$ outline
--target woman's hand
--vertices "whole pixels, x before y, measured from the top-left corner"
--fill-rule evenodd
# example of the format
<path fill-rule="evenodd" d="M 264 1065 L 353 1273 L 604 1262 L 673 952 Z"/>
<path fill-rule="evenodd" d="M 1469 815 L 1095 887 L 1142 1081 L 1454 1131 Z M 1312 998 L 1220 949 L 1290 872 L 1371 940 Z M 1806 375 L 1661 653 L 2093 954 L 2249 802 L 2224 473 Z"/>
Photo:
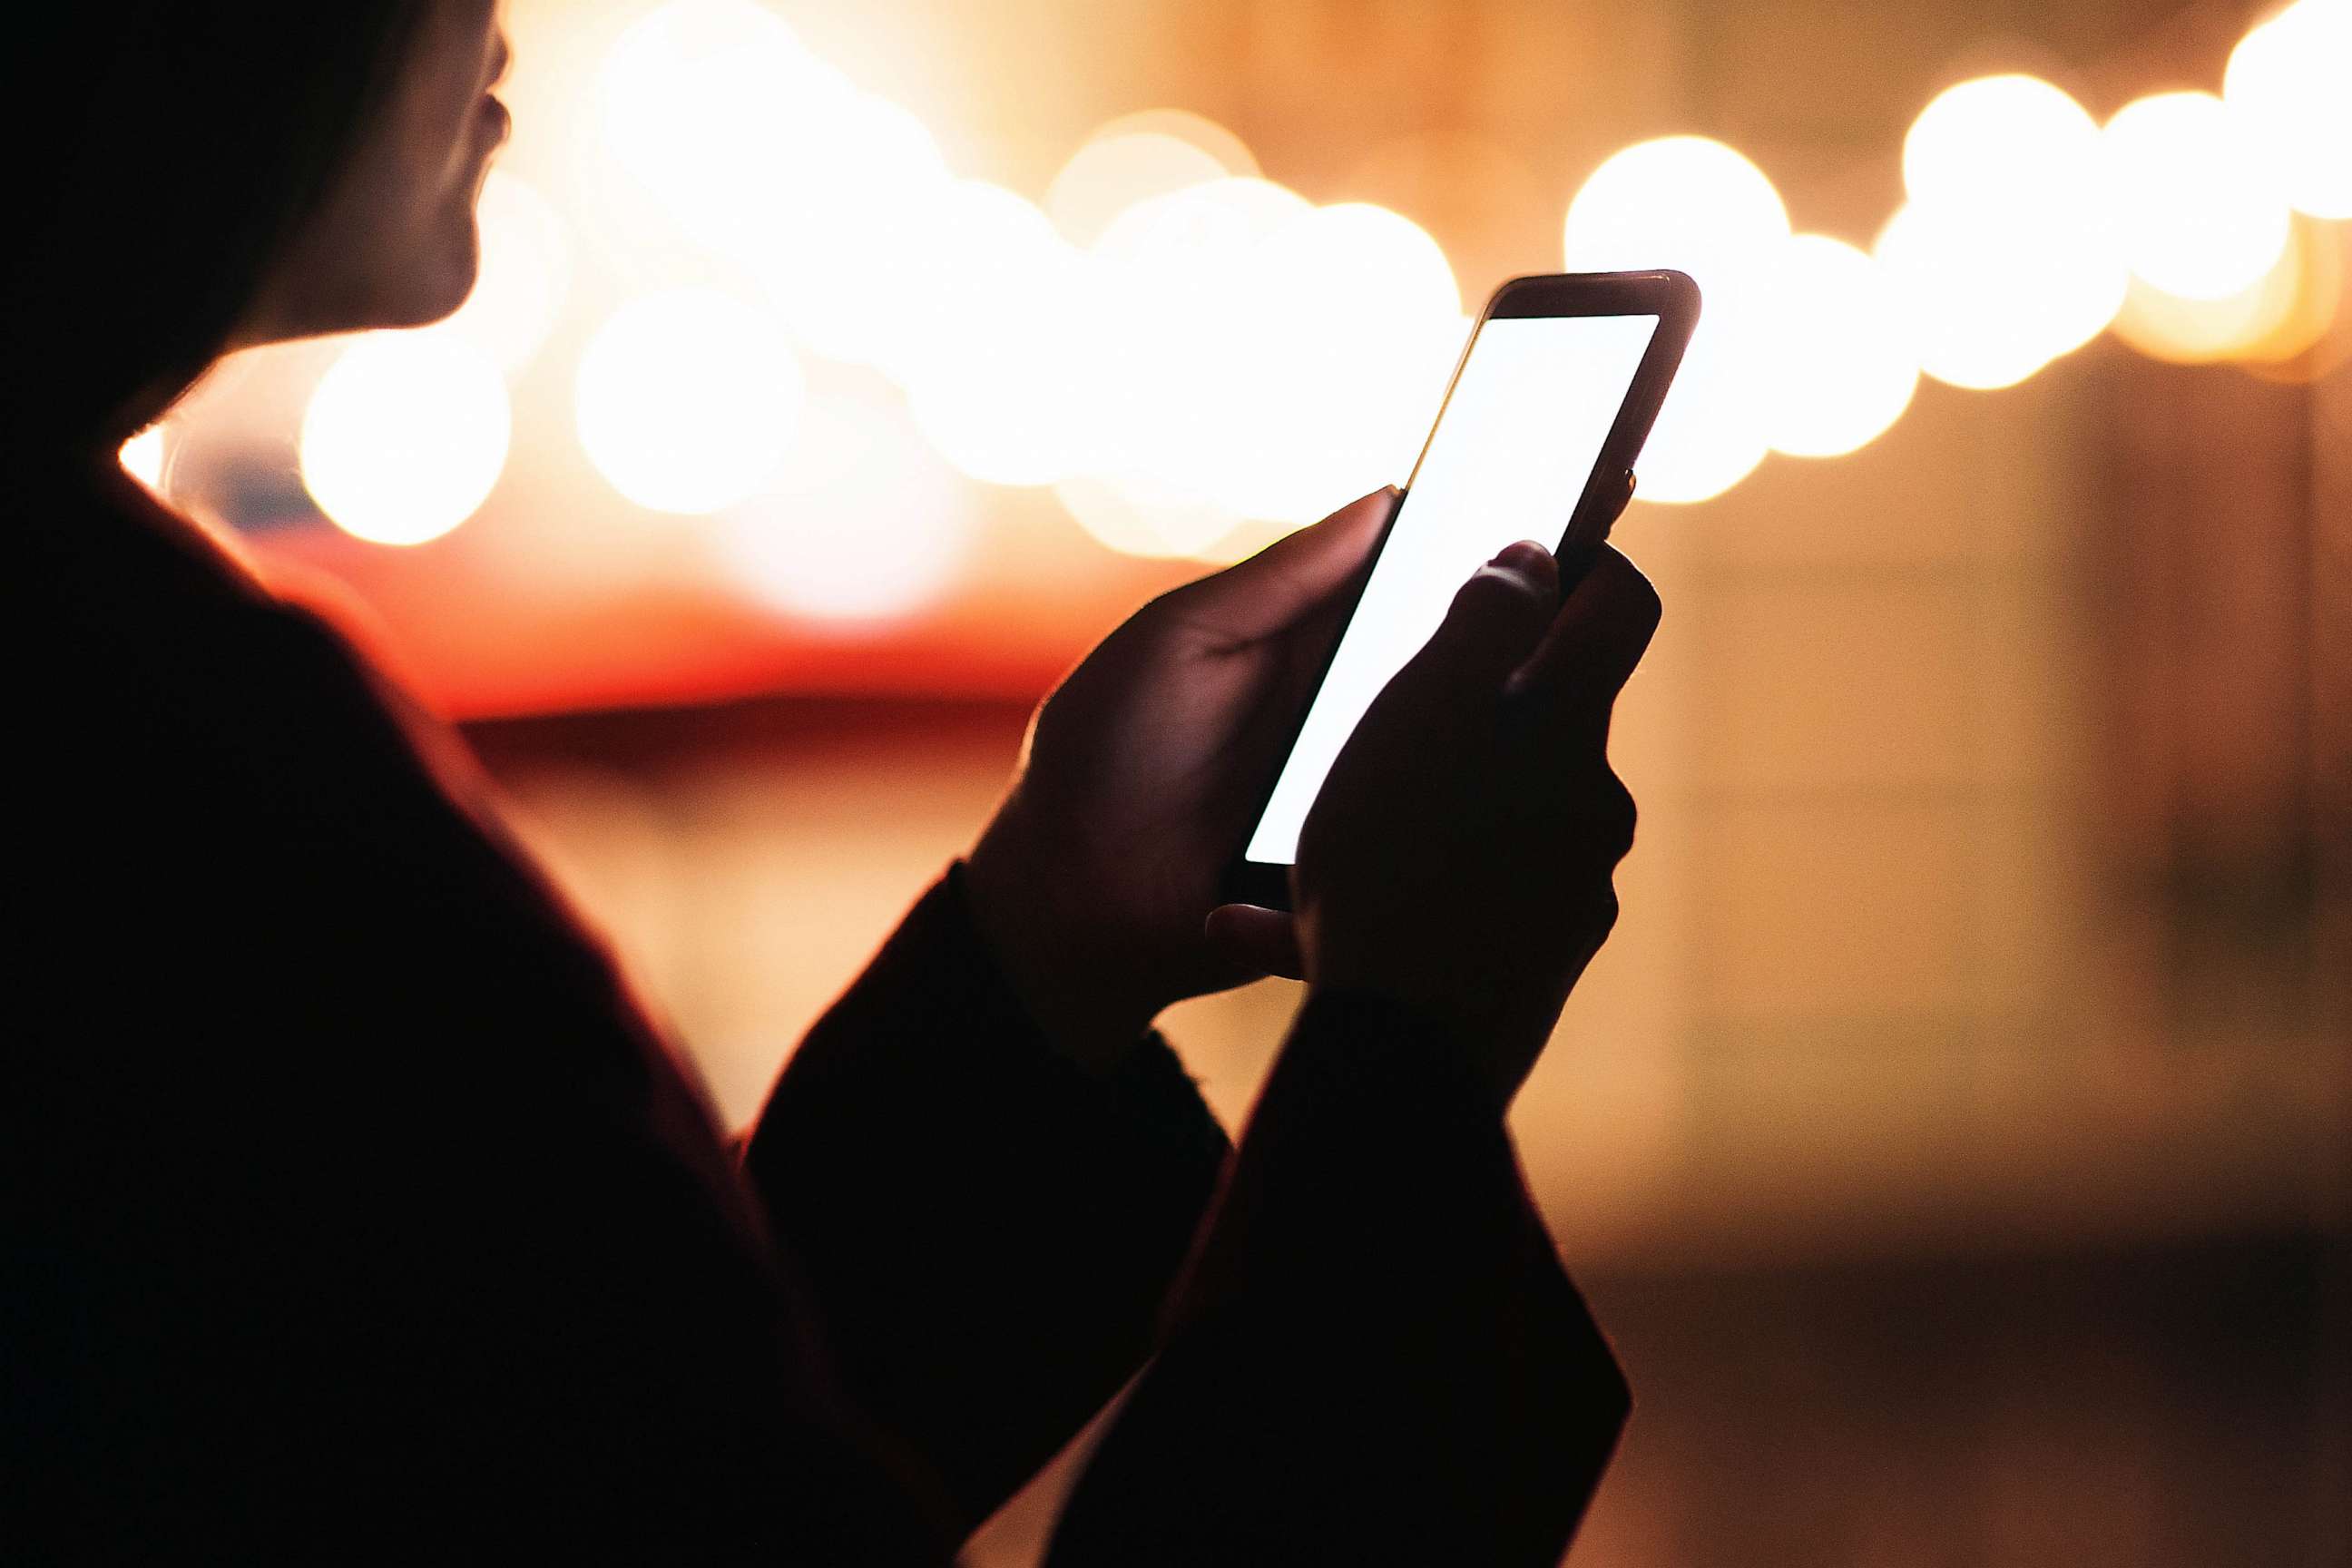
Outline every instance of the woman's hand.
<path fill-rule="evenodd" d="M 1339 755 L 1302 831 L 1293 899 L 1308 977 L 1317 986 L 1394 996 L 1447 1023 L 1501 1105 L 1507 1104 L 1545 1046 L 1570 989 L 1612 930 L 1617 910 L 1611 873 L 1633 844 L 1634 803 L 1606 761 L 1606 743 L 1612 702 L 1649 643 L 1661 610 L 1652 585 L 1622 555 L 1606 547 L 1562 604 L 1553 558 L 1536 543 L 1514 544 L 1460 588 L 1443 626 L 1373 703 Z"/>
<path fill-rule="evenodd" d="M 1238 565 L 1170 592 L 1147 605 L 1100 644 L 1050 697 L 1034 718 L 1014 784 L 969 858 L 968 880 L 976 919 L 1018 994 L 1057 1047 L 1085 1065 L 1106 1070 L 1169 1003 L 1297 967 L 1287 916 L 1252 909 L 1224 912 L 1213 941 L 1204 928 L 1224 871 L 1295 724 L 1397 492 L 1377 491 Z"/>

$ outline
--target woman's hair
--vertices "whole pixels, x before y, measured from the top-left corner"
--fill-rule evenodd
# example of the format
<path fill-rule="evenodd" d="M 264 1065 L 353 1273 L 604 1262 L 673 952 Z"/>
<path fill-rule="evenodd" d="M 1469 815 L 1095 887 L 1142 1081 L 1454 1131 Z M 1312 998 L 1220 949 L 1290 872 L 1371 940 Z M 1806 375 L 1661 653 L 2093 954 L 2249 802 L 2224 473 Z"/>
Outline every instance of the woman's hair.
<path fill-rule="evenodd" d="M 425 0 L 40 0 L 11 19 L 0 79 L 0 126 L 16 166 L 11 239 L 0 243 L 0 443 L 83 444 L 126 436 L 163 410 L 223 350 L 273 261 L 316 205 L 397 74 Z"/>

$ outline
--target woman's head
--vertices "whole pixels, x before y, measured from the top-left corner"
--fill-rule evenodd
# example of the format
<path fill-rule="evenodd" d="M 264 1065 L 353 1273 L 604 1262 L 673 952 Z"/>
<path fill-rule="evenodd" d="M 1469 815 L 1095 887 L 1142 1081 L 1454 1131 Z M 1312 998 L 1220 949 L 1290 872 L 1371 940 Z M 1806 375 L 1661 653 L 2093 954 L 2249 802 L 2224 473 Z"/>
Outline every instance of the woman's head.
<path fill-rule="evenodd" d="M 0 75 L 0 117 L 12 148 L 48 150 L 26 161 L 19 198 L 23 238 L 0 248 L 0 427 L 7 439 L 106 441 L 151 418 L 224 350 L 293 336 L 427 321 L 454 310 L 470 288 L 477 260 L 472 204 L 507 117 L 487 92 L 505 65 L 494 0 L 54 0 L 18 24 Z"/>

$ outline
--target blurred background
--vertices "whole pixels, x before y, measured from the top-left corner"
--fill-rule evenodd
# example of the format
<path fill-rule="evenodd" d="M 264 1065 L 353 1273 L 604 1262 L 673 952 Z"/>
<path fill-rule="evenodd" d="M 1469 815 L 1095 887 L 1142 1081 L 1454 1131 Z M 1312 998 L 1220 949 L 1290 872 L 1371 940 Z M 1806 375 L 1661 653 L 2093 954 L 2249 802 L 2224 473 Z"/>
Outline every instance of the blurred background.
<path fill-rule="evenodd" d="M 517 132 L 482 198 L 483 281 L 450 323 L 242 355 L 123 454 L 134 473 L 243 537 L 275 581 L 327 606 L 477 742 L 530 833 L 598 919 L 739 1122 L 806 1026 L 992 806 L 1035 699 L 1143 598 L 1407 473 L 1475 310 L 1498 281 L 1523 272 L 1673 264 L 1699 277 L 1709 310 L 1617 538 L 1660 585 L 1666 624 L 1621 707 L 1613 755 L 1643 807 L 1619 925 L 1515 1113 L 1529 1180 L 1637 1386 L 1638 1414 L 1571 1563 L 2336 1564 L 2352 1561 L 2352 926 L 2346 841 L 2352 765 L 2352 3 L 1591 0 L 509 0 Z M 1238 1124 L 1297 996 L 1272 983 L 1179 1007 L 1164 1021 L 1219 1111 Z M 1034 1562 L 1061 1474 L 1019 1499 L 971 1549 L 987 1568 Z"/>

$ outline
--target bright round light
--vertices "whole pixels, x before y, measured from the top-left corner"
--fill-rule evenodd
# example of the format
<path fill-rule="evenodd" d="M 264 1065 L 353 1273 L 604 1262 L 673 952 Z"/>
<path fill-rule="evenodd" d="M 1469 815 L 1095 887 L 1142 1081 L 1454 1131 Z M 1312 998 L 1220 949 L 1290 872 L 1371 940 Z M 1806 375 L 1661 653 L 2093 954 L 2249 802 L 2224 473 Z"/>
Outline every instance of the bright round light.
<path fill-rule="evenodd" d="M 1570 206 L 1564 230 L 1564 265 L 1575 271 L 1674 268 L 1693 275 L 1712 307 L 1718 296 L 1752 279 L 1790 232 L 1786 209 L 1772 184 L 1755 164 L 1729 146 L 1702 136 L 1675 136 L 1635 144 L 1612 156 L 1585 182 Z"/>
<path fill-rule="evenodd" d="M 599 96 L 605 145 L 624 168 L 665 205 L 691 239 L 733 258 L 748 262 L 774 249 L 803 219 L 793 190 L 805 172 L 818 176 L 851 145 L 839 128 L 857 96 L 841 74 L 809 52 L 782 18 L 752 0 L 672 0 L 633 23 L 614 41 L 599 80 Z"/>
<path fill-rule="evenodd" d="M 1083 256 L 1058 235 L 1042 211 L 1012 191 L 968 180 L 953 185 L 944 205 L 939 256 L 949 262 L 908 310 L 919 332 L 908 339 L 909 358 L 890 368 L 908 388 L 911 411 L 919 426 L 958 469 L 986 482 L 1012 486 L 1048 485 L 1084 465 L 1091 453 L 1094 419 L 1087 364 L 1094 333 L 1093 281 Z"/>
<path fill-rule="evenodd" d="M 1761 353 L 1780 374 L 1780 394 L 1766 404 L 1765 431 L 1774 449 L 1798 457 L 1835 457 L 1859 449 L 1892 426 L 1911 402 L 1919 373 L 1903 314 L 1877 263 L 1854 247 L 1822 235 L 1799 235 L 1789 241 L 1770 288 Z"/>
<path fill-rule="evenodd" d="M 2106 239 L 2093 226 L 2020 230 L 1958 206 L 1907 205 L 1897 211 L 1877 240 L 1874 252 L 1896 300 L 1922 370 L 1950 384 L 1984 391 L 2013 384 L 2094 337 L 2113 320 L 2123 300 L 2129 276 Z"/>
<path fill-rule="evenodd" d="M 2158 359 L 2188 364 L 2231 361 L 2257 366 L 2295 361 L 2323 341 L 2334 326 L 2343 295 L 2340 241 L 2316 226 L 2300 231 L 2268 274 L 2242 292 L 2218 300 L 2190 300 L 2162 292 L 2137 281 L 2114 330 L 2136 350 Z"/>
<path fill-rule="evenodd" d="M 1276 230 L 1256 251 L 1249 265 L 1250 296 L 1236 321 L 1246 347 L 1241 375 L 1210 366 L 1195 397 L 1226 405 L 1241 423 L 1219 446 L 1220 456 L 1241 461 L 1237 471 L 1220 461 L 1205 476 L 1213 494 L 1242 516 L 1308 522 L 1356 496 L 1406 476 L 1422 444 L 1464 337 L 1458 286 L 1442 250 L 1426 233 L 1401 215 L 1364 203 L 1314 209 Z"/>
<path fill-rule="evenodd" d="M 911 326 L 906 301 L 933 289 L 937 274 L 955 262 L 940 232 L 951 189 L 946 163 L 928 128 L 905 108 L 862 93 L 835 106 L 831 124 L 777 152 L 767 163 L 761 188 L 743 198 L 760 206 L 775 226 L 745 257 L 798 339 L 829 359 L 880 365 L 906 357 Z"/>
<path fill-rule="evenodd" d="M 1136 203 L 1117 217 L 1091 251 L 1098 289 L 1097 322 L 1085 378 L 1097 391 L 1094 473 L 1130 500 L 1082 495 L 1075 509 L 1103 518 L 1123 516 L 1139 496 L 1147 513 L 1165 498 L 1205 494 L 1223 510 L 1239 509 L 1234 476 L 1255 462 L 1282 461 L 1255 405 L 1271 396 L 1266 382 L 1286 368 L 1281 349 L 1252 326 L 1269 292 L 1260 253 L 1271 237 L 1314 211 L 1302 196 L 1263 180 L 1234 177 Z M 1154 538 L 1150 523 L 1121 537 Z"/>
<path fill-rule="evenodd" d="M 648 295 L 625 305 L 598 331 L 583 355 L 575 383 L 575 415 L 582 445 L 599 471 L 623 496 L 649 510 L 683 514 L 713 512 L 750 496 L 776 473 L 793 437 L 804 398 L 803 378 L 782 329 L 768 313 L 717 290 L 693 287 Z"/>
<path fill-rule="evenodd" d="M 568 283 L 570 261 L 562 221 L 544 197 L 520 177 L 494 169 L 487 178 L 476 210 L 481 258 L 475 287 L 446 325 L 477 343 L 510 375 L 528 364 L 551 329 Z"/>
<path fill-rule="evenodd" d="M 1162 132 L 1126 132 L 1087 142 L 1061 169 L 1047 190 L 1045 208 L 1066 237 L 1080 246 L 1091 246 L 1124 210 L 1141 201 L 1226 177 L 1226 171 L 1211 154 L 1190 142 Z"/>
<path fill-rule="evenodd" d="M 343 531 L 373 542 L 410 546 L 445 535 L 474 514 L 489 494 L 504 468 L 510 437 L 510 411 L 505 384 L 496 366 L 476 346 L 444 330 L 366 334 L 344 349 L 311 393 L 299 430 L 299 469 L 305 488 L 323 513 Z"/>
<path fill-rule="evenodd" d="M 1639 461 L 1640 493 L 1645 500 L 1688 504 L 1721 494 L 1755 468 L 1767 450 L 1765 409 L 1777 369 L 1766 361 L 1759 325 L 1767 293 L 1790 233 L 1785 205 L 1764 173 L 1734 149 L 1705 137 L 1677 136 L 1637 144 L 1612 156 L 1587 181 L 1570 205 L 1564 227 L 1564 260 L 1570 271 L 1677 268 L 1697 280 L 1704 300 L 1699 327 Z"/>
<path fill-rule="evenodd" d="M 2141 99 L 2118 112 L 2105 128 L 2104 142 L 2124 255 L 2133 272 L 2158 289 L 2190 299 L 2219 299 L 2251 286 L 2274 265 L 2290 237 L 2290 214 L 2267 163 L 2218 97 L 2184 90 Z"/>
<path fill-rule="evenodd" d="M 1964 81 L 1940 93 L 1917 117 L 1905 140 L 1903 160 L 1906 188 L 1913 204 L 1956 206 L 1973 211 L 2024 211 L 2060 214 L 2077 208 L 2097 190 L 2100 155 L 2098 123 L 2062 89 L 2032 76 L 2011 74 Z"/>
<path fill-rule="evenodd" d="M 1769 448 L 1763 399 L 1759 395 L 1758 367 L 1762 362 L 1759 340 L 1746 328 L 1735 334 L 1721 331 L 1696 333 L 1636 464 L 1639 497 L 1647 503 L 1692 504 L 1713 499 L 1733 488 L 1761 463 Z"/>
<path fill-rule="evenodd" d="M 1257 159 L 1239 135 L 1202 115 L 1185 110 L 1161 108 L 1126 113 L 1096 128 L 1087 140 L 1102 140 L 1129 134 L 1166 135 L 1189 144 L 1214 160 L 1224 175 L 1240 178 L 1257 177 L 1262 172 Z"/>
<path fill-rule="evenodd" d="M 713 521 L 713 541 L 729 574 L 759 600 L 785 613 L 827 622 L 885 623 L 931 606 L 948 592 L 970 559 L 978 531 L 971 489 L 921 437 L 897 400 L 827 396 L 810 402 L 796 442 L 775 484 Z"/>
<path fill-rule="evenodd" d="M 1213 499 L 1201 494 L 1153 490 L 1148 479 L 1076 474 L 1055 486 L 1055 493 L 1071 517 L 1097 542 L 1118 553 L 1149 557 L 1177 557 L 1196 555 L 1231 533 L 1242 520 Z"/>
<path fill-rule="evenodd" d="M 163 423 L 150 426 L 124 442 L 119 452 L 119 460 L 124 470 L 152 491 L 162 492 L 167 462 L 166 428 Z"/>
<path fill-rule="evenodd" d="M 2249 33 L 2231 54 L 2225 79 L 2223 100 L 2292 205 L 2317 218 L 2352 219 L 2352 0 L 2303 0 Z"/>

